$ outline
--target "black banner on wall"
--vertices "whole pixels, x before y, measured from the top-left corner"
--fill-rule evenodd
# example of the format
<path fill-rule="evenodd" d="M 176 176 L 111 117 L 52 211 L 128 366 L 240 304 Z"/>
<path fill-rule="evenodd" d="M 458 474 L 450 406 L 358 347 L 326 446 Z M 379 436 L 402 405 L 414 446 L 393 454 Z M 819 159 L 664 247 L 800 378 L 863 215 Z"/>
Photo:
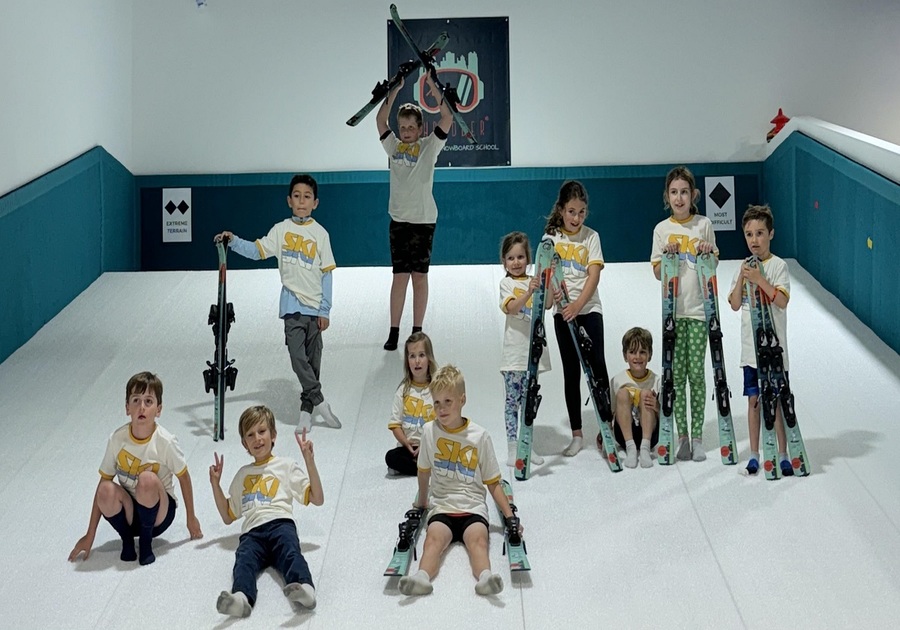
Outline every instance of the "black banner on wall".
<path fill-rule="evenodd" d="M 436 162 L 438 166 L 468 167 L 510 165 L 509 38 L 508 17 L 468 18 L 403 20 L 413 39 L 423 50 L 444 30 L 451 36 L 447 47 L 437 57 L 435 65 L 439 79 L 445 85 L 456 87 L 460 100 L 460 112 L 469 126 L 478 144 L 471 144 L 462 135 L 454 121 L 446 146 Z M 423 69 L 408 77 L 391 113 L 391 125 L 395 120 L 397 108 L 403 103 L 413 102 L 423 108 L 425 133 L 432 133 L 438 118 L 439 104 L 429 96 Z M 414 54 L 390 19 L 387 23 L 388 33 L 388 76 L 393 76 L 400 64 L 414 58 Z"/>

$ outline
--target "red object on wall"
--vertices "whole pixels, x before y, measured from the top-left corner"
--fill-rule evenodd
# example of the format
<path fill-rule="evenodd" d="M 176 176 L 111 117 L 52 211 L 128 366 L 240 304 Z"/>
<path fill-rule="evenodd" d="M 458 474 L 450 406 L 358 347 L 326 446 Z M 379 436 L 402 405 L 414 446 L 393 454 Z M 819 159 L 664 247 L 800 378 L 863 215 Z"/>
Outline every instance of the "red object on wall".
<path fill-rule="evenodd" d="M 778 113 L 770 122 L 776 126 L 767 133 L 766 139 L 768 143 L 777 133 L 779 133 L 790 119 L 790 118 L 784 115 L 781 108 L 779 108 Z"/>

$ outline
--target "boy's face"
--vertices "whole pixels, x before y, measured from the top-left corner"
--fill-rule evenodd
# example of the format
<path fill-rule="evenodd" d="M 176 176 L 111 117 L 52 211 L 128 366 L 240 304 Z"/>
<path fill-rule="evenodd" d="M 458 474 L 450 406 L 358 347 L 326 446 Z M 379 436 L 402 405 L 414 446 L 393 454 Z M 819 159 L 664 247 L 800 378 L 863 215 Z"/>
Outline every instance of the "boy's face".
<path fill-rule="evenodd" d="M 649 362 L 652 355 L 644 346 L 637 349 L 629 349 L 625 354 L 625 358 L 632 376 L 639 378 L 643 377 L 647 371 Z"/>
<path fill-rule="evenodd" d="M 466 400 L 465 393 L 458 392 L 452 388 L 449 388 L 444 390 L 432 391 L 433 405 L 436 417 L 443 427 L 455 428 L 461 424 L 462 417 L 461 412 Z"/>
<path fill-rule="evenodd" d="M 261 461 L 266 459 L 271 455 L 274 444 L 274 440 L 276 436 L 275 432 L 270 430 L 266 422 L 260 422 L 250 427 L 241 438 L 242 444 L 256 461 Z"/>
<path fill-rule="evenodd" d="M 126 401 L 126 414 L 131 418 L 132 434 L 140 433 L 142 436 L 147 435 L 154 425 L 161 412 L 161 404 L 158 403 L 156 395 L 150 388 L 143 392 L 132 392 Z"/>
<path fill-rule="evenodd" d="M 770 255 L 770 242 L 774 235 L 774 230 L 768 230 L 764 221 L 755 219 L 747 222 L 743 227 L 745 239 L 750 252 L 763 260 L 767 259 Z"/>
<path fill-rule="evenodd" d="M 298 218 L 305 218 L 310 216 L 313 210 L 317 208 L 319 200 L 315 198 L 312 188 L 308 185 L 303 183 L 298 183 L 293 188 L 290 196 L 287 197 L 287 202 L 292 211 L 293 215 Z"/>
<path fill-rule="evenodd" d="M 405 143 L 414 143 L 420 138 L 422 131 L 422 127 L 418 123 L 415 117 L 411 116 L 399 116 L 398 121 L 399 139 Z"/>

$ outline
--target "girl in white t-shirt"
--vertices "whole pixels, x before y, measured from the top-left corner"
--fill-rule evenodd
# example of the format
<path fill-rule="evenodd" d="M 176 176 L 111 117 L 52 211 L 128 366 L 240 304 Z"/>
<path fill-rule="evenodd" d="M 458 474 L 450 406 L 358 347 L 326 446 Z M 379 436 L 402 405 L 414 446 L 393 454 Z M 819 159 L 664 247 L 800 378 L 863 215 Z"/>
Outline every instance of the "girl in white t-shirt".
<path fill-rule="evenodd" d="M 424 332 L 415 332 L 405 341 L 404 377 L 397 390 L 394 397 L 391 417 L 388 426 L 397 441 L 397 446 L 386 453 L 385 460 L 391 475 L 415 476 L 418 472 L 416 464 L 420 442 L 426 423 L 433 421 L 435 416 L 430 388 L 430 382 L 438 367 L 430 338 Z"/>
<path fill-rule="evenodd" d="M 532 277 L 527 275 L 527 267 L 531 262 L 530 247 L 527 235 L 522 232 L 511 232 L 501 240 L 500 257 L 506 273 L 500 283 L 500 309 L 505 314 L 504 337 L 500 369 L 505 385 L 505 419 L 508 447 L 507 465 L 514 466 L 517 458 L 517 430 L 520 411 L 525 403 L 531 327 L 532 295 L 540 287 L 540 278 L 536 275 Z M 549 356 L 545 349 L 541 356 L 539 364 L 539 373 L 550 370 Z M 536 465 L 543 464 L 543 458 L 533 451 L 530 462 Z M 553 301 L 548 290 L 545 304 L 549 308 Z"/>
<path fill-rule="evenodd" d="M 707 338 L 707 330 L 701 286 L 696 268 L 698 254 L 712 253 L 718 258 L 715 235 L 711 222 L 706 216 L 699 214 L 695 202 L 699 195 L 693 175 L 685 166 L 673 168 L 667 175 L 663 198 L 665 207 L 671 211 L 671 216 L 661 222 L 654 228 L 651 261 L 656 278 L 660 280 L 662 256 L 666 253 L 676 253 L 679 259 L 678 290 L 675 315 L 676 339 L 673 360 L 673 375 L 675 387 L 674 417 L 679 438 L 676 453 L 676 460 L 705 461 L 706 455 L 702 446 L 702 438 L 706 398 L 705 362 Z M 686 387 L 689 383 L 690 389 L 691 428 L 688 434 Z"/>
<path fill-rule="evenodd" d="M 563 451 L 564 456 L 574 456 L 583 448 L 583 437 L 581 413 L 582 401 L 580 388 L 581 368 L 576 347 L 569 329 L 569 322 L 574 321 L 588 336 L 592 344 L 592 350 L 584 359 L 589 362 L 596 379 L 601 386 L 608 388 L 609 378 L 605 361 L 602 306 L 598 291 L 601 270 L 604 264 L 599 234 L 584 224 L 588 213 L 588 196 L 585 187 L 579 181 L 569 180 L 562 185 L 545 229 L 546 237 L 553 242 L 563 268 L 565 284 L 571 301 L 564 309 L 557 305 L 554 316 L 554 327 L 559 348 L 563 373 L 565 400 L 573 439 Z M 599 435 L 597 441 L 598 447 L 603 447 Z"/>

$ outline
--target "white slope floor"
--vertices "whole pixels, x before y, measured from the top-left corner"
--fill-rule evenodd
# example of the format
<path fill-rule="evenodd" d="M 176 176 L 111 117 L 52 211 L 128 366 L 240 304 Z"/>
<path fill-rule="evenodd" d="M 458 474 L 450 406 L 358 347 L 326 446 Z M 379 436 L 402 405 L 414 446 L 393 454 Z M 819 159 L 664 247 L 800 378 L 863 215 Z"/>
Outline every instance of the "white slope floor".
<path fill-rule="evenodd" d="M 387 478 L 382 454 L 394 444 L 386 427 L 392 393 L 401 377 L 401 355 L 381 350 L 387 328 L 388 268 L 338 269 L 333 320 L 327 333 L 322 375 L 325 393 L 344 425 L 340 431 L 317 427 L 311 433 L 326 495 L 325 506 L 296 509 L 302 545 L 318 589 L 318 608 L 312 613 L 292 610 L 271 570 L 259 577 L 259 601 L 250 619 L 234 622 L 215 612 L 217 593 L 228 589 L 240 525 L 223 526 L 213 505 L 207 471 L 215 450 L 224 455 L 227 480 L 248 458 L 235 434 L 236 420 L 246 405 L 264 403 L 275 411 L 280 432 L 276 453 L 298 457 L 291 429 L 297 418 L 299 387 L 290 368 L 277 315 L 278 277 L 274 270 L 231 272 L 228 292 L 237 314 L 229 345 L 240 374 L 226 405 L 228 436 L 217 444 L 211 438 L 212 396 L 204 392 L 201 373 L 213 352 L 213 338 L 205 319 L 217 284 L 214 272 L 105 274 L 0 367 L 0 503 L 6 507 L 0 526 L 0 549 L 5 575 L 0 597 L 4 628 L 107 628 L 112 627 L 241 628 L 557 628 L 561 627 L 808 628 L 891 627 L 900 616 L 900 477 L 894 448 L 900 392 L 900 359 L 792 260 L 793 281 L 789 317 L 792 381 L 813 475 L 774 482 L 745 477 L 718 462 L 714 404 L 708 403 L 705 431 L 709 461 L 611 474 L 596 451 L 589 448 L 570 460 L 558 454 L 569 439 L 556 344 L 551 331 L 550 349 L 554 370 L 542 378 L 544 398 L 535 433 L 536 450 L 548 459 L 527 482 L 514 483 L 533 569 L 528 576 L 510 579 L 496 513 L 492 511 L 491 559 L 507 585 L 499 597 L 478 598 L 462 546 L 450 548 L 431 596 L 408 600 L 382 572 L 391 554 L 397 525 L 414 495 L 414 480 Z M 204 539 L 189 541 L 183 513 L 156 544 L 157 563 L 148 567 L 120 563 L 117 535 L 102 521 L 90 560 L 69 564 L 65 558 L 84 530 L 108 433 L 124 422 L 124 385 L 130 374 L 147 369 L 160 374 L 165 386 L 161 423 L 178 436 L 189 463 Z M 468 377 L 466 415 L 490 429 L 501 461 L 504 456 L 503 385 L 497 369 L 502 327 L 497 290 L 502 271 L 499 266 L 434 267 L 426 331 L 432 335 L 439 363 L 455 362 Z M 619 350 L 622 333 L 631 325 L 647 326 L 659 340 L 659 287 L 646 264 L 610 264 L 601 278 L 609 372 L 625 367 Z M 740 396 L 739 315 L 723 311 L 726 358 L 741 460 L 747 457 L 746 401 Z M 738 262 L 724 261 L 720 269 L 723 297 Z M 588 445 L 597 433 L 592 411 L 584 407 Z"/>

